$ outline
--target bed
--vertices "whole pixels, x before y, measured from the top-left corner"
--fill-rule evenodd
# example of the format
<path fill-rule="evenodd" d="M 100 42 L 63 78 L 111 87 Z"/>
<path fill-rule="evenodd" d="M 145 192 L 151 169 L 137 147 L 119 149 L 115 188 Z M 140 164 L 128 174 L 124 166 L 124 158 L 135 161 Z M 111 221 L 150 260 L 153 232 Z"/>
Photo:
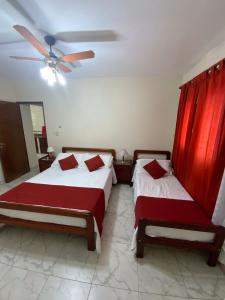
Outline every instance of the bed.
<path fill-rule="evenodd" d="M 132 249 L 136 248 L 136 256 L 141 258 L 144 254 L 144 244 L 161 244 L 179 247 L 183 247 L 196 248 L 208 251 L 210 254 L 208 264 L 211 265 L 215 265 L 225 236 L 224 228 L 220 226 L 216 226 L 209 222 L 207 225 L 175 223 L 170 221 L 167 222 L 159 220 L 141 219 L 135 230 L 132 242 Z M 194 204 L 194 201 L 177 179 L 172 173 L 172 170 L 170 164 L 170 152 L 166 151 L 142 150 L 136 150 L 134 153 L 134 163 L 135 165 L 133 177 L 134 198 L 135 206 L 137 200 L 140 197 L 148 197 L 145 199 L 163 199 L 168 201 L 168 199 L 178 200 L 184 200 Z M 162 167 L 167 170 L 167 175 L 159 179 L 155 180 L 144 170 L 143 166 L 148 163 L 152 159 L 157 159 Z"/>
<path fill-rule="evenodd" d="M 87 238 L 87 249 L 94 252 L 95 248 L 100 253 L 101 247 L 100 236 L 101 232 L 96 218 L 99 214 L 99 210 L 106 210 L 112 187 L 112 183 L 116 183 L 115 173 L 113 167 L 113 162 L 115 158 L 115 150 L 111 149 L 107 149 L 63 147 L 62 153 L 58 155 L 51 167 L 45 171 L 35 176 L 16 188 L 0 196 L 0 223 L 61 232 L 76 234 Z M 83 161 L 97 154 L 105 158 L 109 164 L 93 172 L 89 172 Z M 72 152 L 78 158 L 80 167 L 65 171 L 61 170 L 57 161 L 71 154 Z M 82 196 L 81 207 L 86 207 L 85 202 L 89 203 L 96 202 L 96 216 L 91 211 L 84 209 L 77 209 L 76 206 L 78 199 L 74 198 Z M 104 201 L 104 205 L 100 207 L 97 202 Z M 105 216 L 103 214 L 101 222 Z"/>

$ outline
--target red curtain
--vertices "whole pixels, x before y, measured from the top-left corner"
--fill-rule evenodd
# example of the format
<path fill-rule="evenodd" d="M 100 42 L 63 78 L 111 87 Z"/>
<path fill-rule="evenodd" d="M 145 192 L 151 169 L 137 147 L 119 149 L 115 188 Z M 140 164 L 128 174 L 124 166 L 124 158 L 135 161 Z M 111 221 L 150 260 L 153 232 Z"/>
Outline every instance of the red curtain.
<path fill-rule="evenodd" d="M 225 65 L 223 60 L 216 67 L 212 67 L 208 73 L 208 71 L 201 74 L 192 81 L 182 87 L 179 107 L 178 111 L 177 124 L 174 144 L 172 161 L 175 174 L 190 194 L 202 207 L 210 218 L 212 217 L 223 173 L 225 165 Z"/>

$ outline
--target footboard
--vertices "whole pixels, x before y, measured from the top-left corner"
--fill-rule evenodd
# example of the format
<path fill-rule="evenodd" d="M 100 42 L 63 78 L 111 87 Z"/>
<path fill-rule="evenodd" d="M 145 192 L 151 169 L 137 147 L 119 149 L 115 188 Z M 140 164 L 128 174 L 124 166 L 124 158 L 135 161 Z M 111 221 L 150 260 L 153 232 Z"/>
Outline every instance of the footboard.
<path fill-rule="evenodd" d="M 209 252 L 208 265 L 211 266 L 215 266 L 217 262 L 219 255 L 225 239 L 225 228 L 221 226 L 213 225 L 204 226 L 202 225 L 193 225 L 168 222 L 160 221 L 156 221 L 141 219 L 138 224 L 137 243 L 136 257 L 143 258 L 144 254 L 144 248 L 145 244 L 159 244 L 168 246 L 172 246 L 186 248 L 191 248 L 203 250 Z M 155 226 L 171 228 L 188 230 L 214 233 L 215 235 L 213 242 L 208 242 L 192 241 L 180 239 L 176 239 L 165 237 L 153 237 L 146 235 L 146 226 Z"/>
<path fill-rule="evenodd" d="M 0 202 L 0 208 L 23 211 L 27 212 L 31 212 L 55 215 L 61 216 L 74 217 L 84 219 L 86 222 L 86 227 L 82 227 L 65 225 L 52 223 L 43 222 L 35 221 L 19 218 L 15 218 L 3 215 L 0 215 L 0 223 L 25 227 L 44 230 L 69 233 L 87 237 L 87 246 L 89 251 L 95 251 L 95 239 L 94 222 L 94 218 L 91 212 L 80 212 L 75 210 L 69 209 L 65 209 L 49 207 L 28 205 L 10 203 L 4 202 Z"/>

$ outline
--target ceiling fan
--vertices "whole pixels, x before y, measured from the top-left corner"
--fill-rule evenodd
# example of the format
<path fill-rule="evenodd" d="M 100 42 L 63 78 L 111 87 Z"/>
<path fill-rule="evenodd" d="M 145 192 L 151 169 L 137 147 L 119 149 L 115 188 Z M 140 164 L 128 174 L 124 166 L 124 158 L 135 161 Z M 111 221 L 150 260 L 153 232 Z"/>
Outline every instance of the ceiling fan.
<path fill-rule="evenodd" d="M 55 36 L 48 35 L 44 37 L 45 42 L 49 45 L 50 50 L 48 51 L 42 44 L 26 27 L 20 25 L 16 25 L 12 27 L 19 33 L 37 50 L 45 57 L 43 58 L 26 57 L 16 56 L 10 56 L 10 58 L 20 60 L 39 61 L 44 62 L 46 66 L 40 70 L 42 77 L 47 80 L 50 85 L 53 85 L 57 81 L 62 84 L 65 84 L 65 80 L 59 72 L 68 73 L 73 71 L 63 63 L 72 62 L 85 59 L 94 58 L 95 54 L 92 50 L 75 53 L 64 55 L 59 57 L 53 52 L 52 47 L 56 42 Z"/>

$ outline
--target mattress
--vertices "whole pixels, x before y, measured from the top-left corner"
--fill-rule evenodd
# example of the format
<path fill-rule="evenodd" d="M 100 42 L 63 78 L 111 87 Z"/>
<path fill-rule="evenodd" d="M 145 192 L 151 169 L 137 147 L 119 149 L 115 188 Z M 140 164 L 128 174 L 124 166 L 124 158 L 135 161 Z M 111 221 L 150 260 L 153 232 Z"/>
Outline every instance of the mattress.
<path fill-rule="evenodd" d="M 167 198 L 180 200 L 193 201 L 192 197 L 188 193 L 183 187 L 176 177 L 172 175 L 166 175 L 160 179 L 154 180 L 143 168 L 140 164 L 136 164 L 133 177 L 134 198 L 134 202 L 136 202 L 138 196 L 143 196 L 161 198 Z M 192 241 L 211 242 L 214 238 L 214 233 L 194 231 L 190 230 L 179 229 L 169 228 L 165 228 L 157 226 L 147 226 L 145 232 L 148 236 L 155 237 L 164 237 L 178 239 L 182 239 Z M 136 239 L 137 229 L 136 229 L 133 237 L 132 244 L 132 248 L 135 248 L 136 244 Z"/>
<path fill-rule="evenodd" d="M 52 167 L 26 181 L 32 183 L 52 185 L 58 185 L 78 187 L 82 187 L 99 188 L 104 190 L 105 200 L 105 209 L 107 209 L 108 201 L 111 193 L 112 183 L 115 183 L 116 181 L 115 173 L 113 168 L 102 168 L 97 170 L 93 172 L 89 172 L 86 168 L 77 168 L 65 171 L 63 171 L 57 166 L 53 165 Z M 86 227 L 86 221 L 82 218 L 53 215 L 48 214 L 31 212 L 7 209 L 0 208 L 0 214 L 10 217 L 41 222 L 60 224 L 64 225 L 73 226 Z M 96 244 L 96 248 L 97 252 L 101 252 L 101 246 L 100 237 L 97 226 L 97 225 L 95 220 Z"/>

